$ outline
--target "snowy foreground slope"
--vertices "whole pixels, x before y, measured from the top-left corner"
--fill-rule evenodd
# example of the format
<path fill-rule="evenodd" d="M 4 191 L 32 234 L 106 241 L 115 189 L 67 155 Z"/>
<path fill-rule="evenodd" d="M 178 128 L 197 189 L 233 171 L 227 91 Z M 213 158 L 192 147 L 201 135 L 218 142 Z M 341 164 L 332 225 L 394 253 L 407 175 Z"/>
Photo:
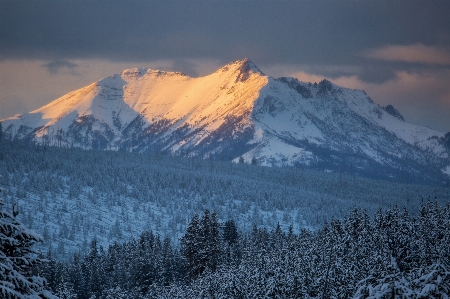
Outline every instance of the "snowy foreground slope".
<path fill-rule="evenodd" d="M 5 135 L 52 145 L 98 149 L 106 149 L 145 152 L 166 152 L 175 155 L 209 157 L 238 161 L 241 155 L 248 163 L 255 157 L 260 165 L 301 165 L 313 168 L 352 173 L 379 178 L 395 177 L 401 172 L 415 182 L 447 183 L 450 175 L 450 133 L 445 133 L 405 122 L 396 109 L 391 106 L 381 107 L 370 99 L 363 91 L 344 88 L 325 80 L 318 83 L 304 83 L 292 78 L 274 78 L 264 75 L 248 58 L 228 64 L 209 76 L 193 78 L 181 73 L 160 71 L 148 69 L 129 69 L 70 93 L 32 112 L 1 120 Z"/>

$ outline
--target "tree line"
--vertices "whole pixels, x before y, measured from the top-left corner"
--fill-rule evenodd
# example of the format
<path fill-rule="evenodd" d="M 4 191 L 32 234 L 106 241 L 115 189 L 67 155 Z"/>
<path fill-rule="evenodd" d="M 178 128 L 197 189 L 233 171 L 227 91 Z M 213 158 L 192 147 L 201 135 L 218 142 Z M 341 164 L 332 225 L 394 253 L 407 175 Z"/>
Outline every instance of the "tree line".
<path fill-rule="evenodd" d="M 70 262 L 56 262 L 49 254 L 46 258 L 48 262 L 35 267 L 36 274 L 46 277 L 49 289 L 62 298 L 391 298 L 446 298 L 450 292 L 450 204 L 442 206 L 435 201 L 422 202 L 418 215 L 413 217 L 405 210 L 395 206 L 378 212 L 371 218 L 364 209 L 354 208 L 342 220 L 333 220 L 316 231 L 304 230 L 296 234 L 291 227 L 288 231 L 283 231 L 279 224 L 271 230 L 254 225 L 251 233 L 242 233 L 231 220 L 220 223 L 215 212 L 206 211 L 201 215 L 193 215 L 178 248 L 173 247 L 169 240 L 151 232 L 145 232 L 140 237 L 121 244 L 110 245 L 106 251 L 93 240 L 87 256 L 75 255 Z"/>

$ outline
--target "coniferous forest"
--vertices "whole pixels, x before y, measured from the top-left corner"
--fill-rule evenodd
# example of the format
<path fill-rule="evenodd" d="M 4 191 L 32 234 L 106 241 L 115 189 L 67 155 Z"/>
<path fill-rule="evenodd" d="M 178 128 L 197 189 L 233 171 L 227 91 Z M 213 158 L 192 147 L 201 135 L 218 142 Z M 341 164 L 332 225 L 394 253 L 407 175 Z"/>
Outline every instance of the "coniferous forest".
<path fill-rule="evenodd" d="M 87 150 L 42 146 L 3 140 L 0 144 L 0 186 L 5 188 L 5 206 L 10 207 L 17 201 L 19 210 L 18 219 L 27 226 L 43 236 L 45 241 L 36 245 L 39 250 L 52 253 L 57 260 L 68 260 L 76 252 L 84 255 L 88 253 L 91 240 L 96 239 L 99 245 L 106 247 L 114 242 L 122 243 L 148 230 L 170 239 L 171 243 L 177 246 L 194 214 L 201 214 L 206 209 L 217 212 L 220 221 L 233 220 L 242 232 L 249 233 L 254 225 L 273 229 L 278 223 L 285 232 L 291 225 L 297 234 L 304 228 L 315 230 L 334 219 L 343 219 L 353 207 L 364 208 L 372 218 L 380 207 L 385 208 L 396 205 L 407 208 L 410 214 L 416 216 L 423 201 L 436 200 L 443 206 L 450 201 L 450 189 L 445 181 L 441 186 L 420 185 L 408 183 L 408 178 L 402 175 L 382 181 L 352 175 L 350 166 L 339 172 L 327 172 L 297 167 L 262 167 L 247 161 L 237 164 L 219 160 L 175 157 L 153 153 L 139 153 Z"/>
<path fill-rule="evenodd" d="M 14 142 L 0 142 L 1 187 L 4 198 L 0 220 L 1 260 L 0 294 L 6 298 L 111 298 L 447 298 L 450 291 L 450 211 L 448 187 L 407 184 L 407 178 L 399 176 L 393 181 L 377 181 L 353 176 L 349 173 L 323 173 L 312 169 L 260 167 L 251 163 L 234 164 L 224 161 L 189 159 L 149 154 L 91 151 L 38 146 Z"/>
<path fill-rule="evenodd" d="M 395 207 L 384 211 L 379 210 L 372 219 L 364 210 L 354 208 L 343 220 L 333 220 L 315 232 L 304 230 L 297 234 L 290 230 L 284 231 L 278 226 L 272 230 L 254 227 L 250 233 L 241 234 L 232 219 L 220 224 L 215 212 L 211 213 L 207 210 L 201 215 L 194 215 L 181 241 L 181 248 L 174 248 L 169 240 L 151 232 L 144 232 L 138 237 L 121 244 L 116 243 L 105 249 L 92 240 L 87 256 L 74 255 L 70 262 L 56 262 L 49 253 L 45 258 L 47 262 L 35 268 L 36 273 L 46 278 L 49 290 L 62 298 L 448 298 L 450 290 L 450 205 L 442 206 L 430 201 L 421 205 L 418 217 L 411 217 L 406 210 Z"/>

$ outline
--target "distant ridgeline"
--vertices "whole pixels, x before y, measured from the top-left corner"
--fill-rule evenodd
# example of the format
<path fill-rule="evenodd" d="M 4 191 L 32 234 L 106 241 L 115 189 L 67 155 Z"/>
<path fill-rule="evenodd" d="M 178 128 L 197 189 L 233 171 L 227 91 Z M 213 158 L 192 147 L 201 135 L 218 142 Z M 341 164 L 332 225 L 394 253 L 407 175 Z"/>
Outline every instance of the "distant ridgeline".
<path fill-rule="evenodd" d="M 106 246 L 115 242 L 123 242 L 149 230 L 168 238 L 176 248 L 193 215 L 200 214 L 206 209 L 217 212 L 220 221 L 230 219 L 244 232 L 249 232 L 253 226 L 271 229 L 279 224 L 285 232 L 291 225 L 296 234 L 304 228 L 315 230 L 335 219 L 343 219 L 354 206 L 364 208 L 371 217 L 378 209 L 396 205 L 407 208 L 412 215 L 417 215 L 421 202 L 430 199 L 444 205 L 450 200 L 450 188 L 413 184 L 403 175 L 393 178 L 399 182 L 373 180 L 344 174 L 291 167 L 264 167 L 243 163 L 233 163 L 211 159 L 189 158 L 151 153 L 133 153 L 118 151 L 105 151 L 39 146 L 3 140 L 0 144 L 0 184 L 6 188 L 5 202 L 7 206 L 12 206 L 14 200 L 18 202 L 20 211 L 18 218 L 27 226 L 44 236 L 43 251 L 50 251 L 56 259 L 70 259 L 74 252 L 88 253 L 90 241 L 95 238 L 100 245 Z"/>
<path fill-rule="evenodd" d="M 176 156 L 210 158 L 216 160 L 231 160 L 237 163 L 242 158 L 247 163 L 254 161 L 263 166 L 293 166 L 395 181 L 402 177 L 402 182 L 425 183 L 439 185 L 447 184 L 450 177 L 450 134 L 407 122 L 396 108 L 391 105 L 383 107 L 374 102 L 364 91 L 351 89 L 336 85 L 325 79 L 317 83 L 302 82 L 290 77 L 274 78 L 266 75 L 247 58 L 227 64 L 210 75 L 194 78 L 181 73 L 139 68 L 125 70 L 67 94 L 36 110 L 0 120 L 3 127 L 4 138 L 10 140 L 19 139 L 48 146 L 69 147 L 149 153 L 162 153 Z"/>
<path fill-rule="evenodd" d="M 331 298 L 354 299 L 377 298 L 447 298 L 450 293 L 450 204 L 441 207 L 435 200 L 422 203 L 418 216 L 412 218 L 406 210 L 394 207 L 378 211 L 372 218 L 363 210 L 354 208 L 341 220 L 335 220 L 316 231 L 303 230 L 298 234 L 294 232 L 292 227 L 284 231 L 279 225 L 271 229 L 253 227 L 250 233 L 242 233 L 231 219 L 220 224 L 216 212 L 205 211 L 200 215 L 193 215 L 181 240 L 181 249 L 174 248 L 169 239 L 147 231 L 123 244 L 115 244 L 103 249 L 94 239 L 86 256 L 75 255 L 70 262 L 56 262 L 51 255 L 45 256 L 49 262 L 35 269 L 47 278 L 49 288 L 62 298 L 120 298 L 124 299 L 145 298 L 171 299 L 182 298 L 305 298 L 316 299 Z"/>

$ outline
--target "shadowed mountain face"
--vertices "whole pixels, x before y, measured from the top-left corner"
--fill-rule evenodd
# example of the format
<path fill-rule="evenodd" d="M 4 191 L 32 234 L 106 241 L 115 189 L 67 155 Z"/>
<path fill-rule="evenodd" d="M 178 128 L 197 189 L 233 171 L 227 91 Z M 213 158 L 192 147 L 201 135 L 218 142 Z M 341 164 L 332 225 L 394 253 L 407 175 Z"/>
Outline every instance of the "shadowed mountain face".
<path fill-rule="evenodd" d="M 450 174 L 448 134 L 405 122 L 400 113 L 392 106 L 381 107 L 372 101 L 363 91 L 344 88 L 325 80 L 312 84 L 285 77 L 276 79 L 265 75 L 248 58 L 228 64 L 209 76 L 192 78 L 181 73 L 157 71 L 148 69 L 129 69 L 70 93 L 32 112 L 2 120 L 5 137 L 23 139 L 49 145 L 144 152 L 155 151 L 184 156 L 212 157 L 237 161 L 241 156 L 248 162 L 255 158 L 260 165 L 295 165 L 383 178 L 403 176 L 418 182 L 447 182 Z"/>

